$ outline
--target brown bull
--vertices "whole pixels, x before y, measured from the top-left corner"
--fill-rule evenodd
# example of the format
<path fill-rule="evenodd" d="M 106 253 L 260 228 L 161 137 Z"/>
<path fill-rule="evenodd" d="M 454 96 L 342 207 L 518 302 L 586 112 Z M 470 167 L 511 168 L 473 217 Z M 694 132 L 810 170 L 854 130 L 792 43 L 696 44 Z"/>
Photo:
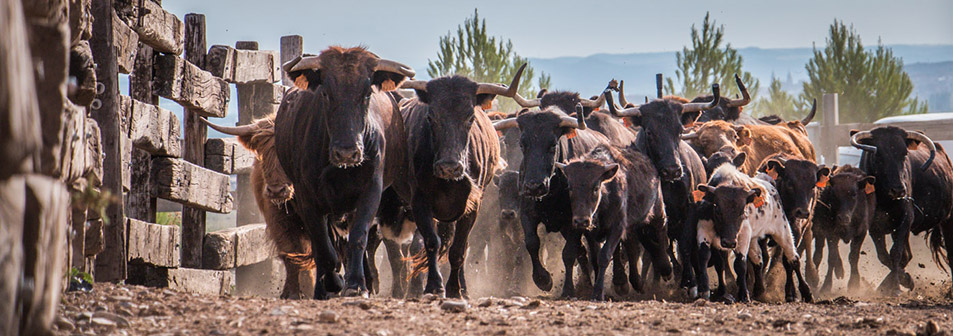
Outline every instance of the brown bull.
<path fill-rule="evenodd" d="M 285 265 L 286 273 L 286 280 L 281 294 L 281 298 L 301 298 L 299 280 L 299 275 L 311 276 L 310 270 L 305 270 L 297 259 L 288 255 L 311 255 L 311 245 L 303 228 L 301 220 L 288 202 L 294 195 L 294 188 L 278 161 L 274 143 L 274 113 L 261 119 L 255 120 L 251 124 L 235 127 L 219 126 L 202 119 L 212 128 L 223 133 L 236 136 L 239 142 L 246 148 L 255 153 L 256 157 L 250 176 L 254 195 L 259 209 L 265 220 L 267 234 L 274 244 Z"/>

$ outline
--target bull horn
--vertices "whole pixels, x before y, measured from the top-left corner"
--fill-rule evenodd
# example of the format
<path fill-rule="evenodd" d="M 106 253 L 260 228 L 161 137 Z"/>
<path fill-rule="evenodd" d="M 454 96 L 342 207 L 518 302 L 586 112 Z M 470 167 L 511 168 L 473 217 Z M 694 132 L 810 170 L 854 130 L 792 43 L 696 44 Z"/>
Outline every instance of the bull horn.
<path fill-rule="evenodd" d="M 478 84 L 477 91 L 477 95 L 484 94 L 493 94 L 508 97 L 513 97 L 517 92 L 522 74 L 528 63 L 524 63 L 518 70 L 508 87 L 496 84 L 484 83 Z"/>
<path fill-rule="evenodd" d="M 851 136 L 850 141 L 851 145 L 861 150 L 869 152 L 873 154 L 877 152 L 877 147 L 872 145 L 861 144 L 860 141 L 866 139 L 872 138 L 873 134 L 869 131 L 862 131 L 858 132 Z"/>
<path fill-rule="evenodd" d="M 400 74 L 407 77 L 412 78 L 415 76 L 416 72 L 410 67 L 401 63 L 395 61 L 384 59 L 378 59 L 378 63 L 376 67 L 375 66 L 375 71 L 386 71 Z"/>
<path fill-rule="evenodd" d="M 302 59 L 302 55 L 299 55 L 294 58 L 286 62 L 282 65 L 282 70 L 286 72 L 291 72 L 293 67 Z"/>
<path fill-rule="evenodd" d="M 921 165 L 920 170 L 926 170 L 931 165 L 935 157 L 936 153 L 936 147 L 933 141 L 928 137 L 924 134 L 918 132 L 910 131 L 906 131 L 907 139 L 915 140 L 920 142 L 926 144 L 930 151 L 930 155 L 928 159 Z"/>
<path fill-rule="evenodd" d="M 737 107 L 746 105 L 751 102 L 751 98 L 744 84 L 738 74 L 735 74 L 735 79 L 738 86 L 742 94 L 743 98 L 741 99 L 730 99 L 727 103 L 727 107 Z"/>
<path fill-rule="evenodd" d="M 584 116 L 583 112 L 584 108 L 582 104 L 578 102 L 575 108 L 576 110 L 575 116 L 576 115 L 577 126 L 578 129 L 585 130 L 587 129 L 587 127 Z"/>
<path fill-rule="evenodd" d="M 603 93 L 604 100 L 608 101 L 608 109 L 611 115 L 618 117 L 635 117 L 641 115 L 640 106 L 635 104 L 633 107 L 618 110 L 615 105 L 613 99 L 611 95 L 611 89 L 607 88 Z"/>
<path fill-rule="evenodd" d="M 512 117 L 514 118 L 508 118 L 503 120 L 497 121 L 493 123 L 494 128 L 498 131 L 501 131 L 509 128 L 518 127 L 517 117 Z"/>
<path fill-rule="evenodd" d="M 407 89 L 412 89 L 417 90 L 426 91 L 426 88 L 428 81 L 418 80 L 408 80 L 406 81 L 405 81 L 400 84 L 400 88 Z"/>
<path fill-rule="evenodd" d="M 527 100 L 525 99 L 517 93 L 518 94 L 514 94 L 511 98 L 515 100 L 521 107 L 531 108 L 532 107 L 537 107 L 541 105 L 541 103 L 539 98 Z"/>
<path fill-rule="evenodd" d="M 597 108 L 601 107 L 604 102 L 606 101 L 604 95 L 600 95 L 598 99 L 594 100 L 587 99 L 583 98 L 580 98 L 580 104 L 585 107 L 593 108 Z"/>
<path fill-rule="evenodd" d="M 697 112 L 713 108 L 717 106 L 720 100 L 720 89 L 719 84 L 716 83 L 712 85 L 713 100 L 708 103 L 686 103 L 682 104 L 682 113 L 691 112 Z"/>
<path fill-rule="evenodd" d="M 286 66 L 295 61 L 295 60 L 299 61 L 292 64 L 290 70 L 286 70 L 286 72 L 291 72 L 304 70 L 311 69 L 316 70 L 320 70 L 321 68 L 319 56 L 306 56 L 287 62 Z"/>
<path fill-rule="evenodd" d="M 628 103 L 625 98 L 624 89 L 624 80 L 619 81 L 618 90 L 618 97 L 620 106 L 626 106 Z"/>
<path fill-rule="evenodd" d="M 681 140 L 687 140 L 694 139 L 699 137 L 699 135 L 696 131 L 692 131 L 692 132 L 684 134 L 681 134 L 680 137 Z"/>
<path fill-rule="evenodd" d="M 810 113 L 805 118 L 801 120 L 801 123 L 805 126 L 809 124 L 814 117 L 816 113 L 816 99 L 814 99 L 812 103 L 812 107 Z"/>
<path fill-rule="evenodd" d="M 251 124 L 239 126 L 223 126 L 217 125 L 211 122 L 204 118 L 199 118 L 202 122 L 215 130 L 225 134 L 236 136 L 244 136 L 252 134 L 258 130 L 257 124 Z"/>

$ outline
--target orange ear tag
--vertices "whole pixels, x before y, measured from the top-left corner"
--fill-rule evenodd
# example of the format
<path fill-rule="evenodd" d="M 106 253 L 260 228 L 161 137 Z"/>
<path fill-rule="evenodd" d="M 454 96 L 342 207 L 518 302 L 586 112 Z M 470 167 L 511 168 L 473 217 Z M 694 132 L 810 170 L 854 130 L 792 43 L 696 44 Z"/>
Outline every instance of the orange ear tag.
<path fill-rule="evenodd" d="M 865 193 L 867 194 L 871 194 L 875 192 L 875 188 L 873 184 L 867 183 L 865 189 Z"/>
<path fill-rule="evenodd" d="M 391 91 L 395 91 L 397 89 L 394 81 L 390 79 L 386 79 L 385 81 L 381 83 L 381 90 L 387 92 Z"/>
<path fill-rule="evenodd" d="M 702 201 L 706 193 L 700 190 L 694 190 L 692 193 L 693 198 L 696 203 Z"/>
<path fill-rule="evenodd" d="M 502 131 L 496 130 L 498 131 L 496 131 L 499 137 L 502 137 L 503 135 Z"/>
<path fill-rule="evenodd" d="M 778 174 L 773 166 L 772 168 L 767 169 L 765 173 L 771 177 L 772 179 L 777 180 L 778 178 Z"/>
<path fill-rule="evenodd" d="M 753 205 L 758 208 L 762 207 L 765 203 L 764 198 L 761 196 L 756 196 L 753 202 Z"/>
<path fill-rule="evenodd" d="M 566 134 L 567 138 L 567 139 L 571 139 L 577 136 L 576 129 L 575 130 L 574 128 L 570 130 L 569 133 Z"/>
<path fill-rule="evenodd" d="M 919 143 L 915 141 L 911 141 L 907 146 L 907 149 L 911 151 L 914 151 L 918 149 L 919 145 Z"/>
<path fill-rule="evenodd" d="M 597 112 L 601 110 L 599 109 L 601 108 L 597 107 L 592 110 L 593 112 Z"/>
<path fill-rule="evenodd" d="M 492 108 L 492 100 L 489 100 L 481 104 L 481 108 L 485 111 L 490 111 Z"/>
<path fill-rule="evenodd" d="M 305 75 L 302 74 L 297 77 L 294 82 L 295 87 L 300 88 L 298 89 L 306 90 L 308 86 L 308 81 Z"/>
<path fill-rule="evenodd" d="M 822 175 L 816 185 L 819 188 L 824 188 L 827 186 L 829 179 L 830 178 L 826 175 Z"/>
<path fill-rule="evenodd" d="M 632 126 L 628 118 L 624 117 L 622 119 L 625 127 L 630 127 Z"/>

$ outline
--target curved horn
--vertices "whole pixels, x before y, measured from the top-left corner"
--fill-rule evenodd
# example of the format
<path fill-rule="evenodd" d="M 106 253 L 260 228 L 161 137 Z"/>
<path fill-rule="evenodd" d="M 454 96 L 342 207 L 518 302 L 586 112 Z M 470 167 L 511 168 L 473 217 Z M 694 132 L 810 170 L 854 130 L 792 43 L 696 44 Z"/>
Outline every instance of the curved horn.
<path fill-rule="evenodd" d="M 513 117 L 514 118 L 509 118 L 495 122 L 493 124 L 494 128 L 498 131 L 504 130 L 509 128 L 518 127 L 518 125 L 517 118 Z"/>
<path fill-rule="evenodd" d="M 217 125 L 211 122 L 204 118 L 198 118 L 203 122 L 210 127 L 214 129 L 219 132 L 235 136 L 243 136 L 250 135 L 258 130 L 257 124 L 251 124 L 239 126 L 223 126 Z"/>
<path fill-rule="evenodd" d="M 641 115 L 640 106 L 638 105 L 620 110 L 617 109 L 612 98 L 610 89 L 608 87 L 603 93 L 604 100 L 608 101 L 608 107 L 610 114 L 616 117 L 633 117 Z"/>
<path fill-rule="evenodd" d="M 508 87 L 496 84 L 484 83 L 479 83 L 477 89 L 477 94 L 492 94 L 509 97 L 513 97 L 517 92 L 522 74 L 528 63 L 524 63 L 518 70 Z"/>
<path fill-rule="evenodd" d="M 618 90 L 618 94 L 619 104 L 624 107 L 628 104 L 628 103 L 625 98 L 624 89 L 624 80 L 619 81 Z"/>
<path fill-rule="evenodd" d="M 688 103 L 682 104 L 682 113 L 691 112 L 697 112 L 713 108 L 717 106 L 720 100 L 720 86 L 716 83 L 712 85 L 713 99 L 710 103 Z"/>
<path fill-rule="evenodd" d="M 930 138 L 923 134 L 918 132 L 911 131 L 907 131 L 907 138 L 909 139 L 918 141 L 927 145 L 930 150 L 930 155 L 928 159 L 921 165 L 920 169 L 925 170 L 931 165 L 935 157 L 936 153 L 936 147 L 934 143 Z"/>
<path fill-rule="evenodd" d="M 600 95 L 598 99 L 594 100 L 587 99 L 583 98 L 580 98 L 580 104 L 585 107 L 594 108 L 602 107 L 600 106 L 606 101 L 604 95 Z"/>
<path fill-rule="evenodd" d="M 697 138 L 700 136 L 699 135 L 696 131 L 692 131 L 692 132 L 680 135 L 680 139 L 684 140 L 688 140 Z"/>
<path fill-rule="evenodd" d="M 583 112 L 584 108 L 582 104 L 578 103 L 575 108 L 576 110 L 576 114 L 577 128 L 582 130 L 586 130 L 587 128 Z"/>
<path fill-rule="evenodd" d="M 869 131 L 861 131 L 851 136 L 850 141 L 851 145 L 864 151 L 870 152 L 872 154 L 877 152 L 877 147 L 872 145 L 861 144 L 860 141 L 865 139 L 872 138 L 873 134 Z"/>
<path fill-rule="evenodd" d="M 413 78 L 416 73 L 412 68 L 408 66 L 395 61 L 384 59 L 378 59 L 378 63 L 376 67 L 375 66 L 375 71 L 386 71 L 400 74 L 407 77 Z"/>
<path fill-rule="evenodd" d="M 302 55 L 299 55 L 294 58 L 282 64 L 282 70 L 286 72 L 291 72 L 293 67 L 302 59 Z"/>
<path fill-rule="evenodd" d="M 521 107 L 526 107 L 528 108 L 533 107 L 537 107 L 541 105 L 540 99 L 539 98 L 528 100 L 525 99 L 517 93 L 510 97 L 515 100 Z"/>
<path fill-rule="evenodd" d="M 746 105 L 751 102 L 751 98 L 746 87 L 739 76 L 735 73 L 735 79 L 738 86 L 742 94 L 743 98 L 741 99 L 730 99 L 727 103 L 727 107 L 737 107 Z"/>
<path fill-rule="evenodd" d="M 290 70 L 286 70 L 286 72 L 291 72 L 304 70 L 309 69 L 317 70 L 321 69 L 320 61 L 318 56 L 307 56 L 300 58 L 300 60 L 292 65 Z M 287 62 L 286 65 L 294 61 L 294 60 Z"/>
<path fill-rule="evenodd" d="M 809 124 L 814 117 L 816 113 L 816 99 L 814 99 L 812 103 L 812 107 L 810 112 L 808 116 L 801 120 L 801 123 L 805 126 Z"/>
<path fill-rule="evenodd" d="M 406 81 L 405 81 L 400 84 L 400 88 L 407 89 L 413 89 L 417 90 L 426 91 L 426 88 L 428 81 L 420 80 L 408 80 Z"/>

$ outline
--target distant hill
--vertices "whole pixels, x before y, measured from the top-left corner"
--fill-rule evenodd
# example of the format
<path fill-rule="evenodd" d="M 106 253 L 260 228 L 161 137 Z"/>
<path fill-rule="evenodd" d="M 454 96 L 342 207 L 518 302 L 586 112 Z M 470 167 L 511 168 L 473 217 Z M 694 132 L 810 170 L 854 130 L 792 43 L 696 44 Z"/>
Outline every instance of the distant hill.
<path fill-rule="evenodd" d="M 531 58 L 530 61 L 534 67 L 551 75 L 554 88 L 559 89 L 577 91 L 586 96 L 597 94 L 605 87 L 608 80 L 613 78 L 626 80 L 627 95 L 632 100 L 636 97 L 655 94 L 654 74 L 661 72 L 667 77 L 675 75 L 675 52 L 662 52 L 623 54 L 596 54 L 584 57 Z M 891 45 L 894 55 L 903 58 L 907 70 L 915 84 L 915 94 L 924 99 L 949 100 L 953 95 L 953 45 Z M 812 48 L 763 49 L 759 48 L 743 48 L 738 50 L 744 59 L 744 68 L 762 81 L 762 89 L 766 89 L 772 74 L 787 82 L 784 88 L 794 92 L 800 92 L 800 83 L 808 78 L 804 66 L 814 53 Z M 946 111 L 953 110 L 953 102 L 936 105 Z M 935 110 L 931 100 L 931 110 Z"/>

